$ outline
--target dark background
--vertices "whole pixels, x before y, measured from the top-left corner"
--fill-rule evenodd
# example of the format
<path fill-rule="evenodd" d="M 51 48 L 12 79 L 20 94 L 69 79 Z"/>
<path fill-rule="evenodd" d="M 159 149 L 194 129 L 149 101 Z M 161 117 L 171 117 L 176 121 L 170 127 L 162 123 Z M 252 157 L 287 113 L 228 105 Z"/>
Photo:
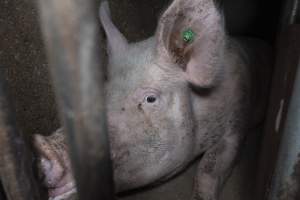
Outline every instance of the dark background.
<path fill-rule="evenodd" d="M 226 27 L 230 34 L 235 35 L 244 35 L 262 38 L 272 42 L 276 33 L 278 18 L 280 14 L 281 0 L 214 0 L 225 13 Z M 139 40 L 150 36 L 155 32 L 156 24 L 158 18 L 162 12 L 168 5 L 172 1 L 168 0 L 110 0 L 114 21 L 127 38 L 133 41 Z"/>

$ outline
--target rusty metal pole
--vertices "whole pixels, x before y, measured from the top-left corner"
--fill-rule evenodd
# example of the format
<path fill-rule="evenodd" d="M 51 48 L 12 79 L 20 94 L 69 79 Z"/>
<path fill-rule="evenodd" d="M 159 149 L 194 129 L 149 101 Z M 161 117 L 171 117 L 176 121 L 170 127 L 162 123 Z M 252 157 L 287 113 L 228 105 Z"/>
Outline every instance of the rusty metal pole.
<path fill-rule="evenodd" d="M 0 76 L 0 177 L 6 196 L 8 200 L 38 200 L 47 199 L 42 195 L 42 191 L 39 185 L 36 176 L 34 173 L 34 158 L 31 152 L 29 147 L 25 141 L 24 135 L 23 135 L 17 130 L 14 115 L 6 95 L 6 90 L 3 83 L 3 77 Z M 0 193 L 0 197 L 2 196 Z"/>
<path fill-rule="evenodd" d="M 60 110 L 60 115 L 66 132 L 70 147 L 70 151 L 74 173 L 77 185 L 79 199 L 84 200 L 112 200 L 114 195 L 111 163 L 106 122 L 106 112 L 103 87 L 103 57 L 104 53 L 102 47 L 104 44 L 98 19 L 98 9 L 100 2 L 92 0 L 40 0 L 39 4 L 42 28 L 50 65 L 50 69 Z"/>

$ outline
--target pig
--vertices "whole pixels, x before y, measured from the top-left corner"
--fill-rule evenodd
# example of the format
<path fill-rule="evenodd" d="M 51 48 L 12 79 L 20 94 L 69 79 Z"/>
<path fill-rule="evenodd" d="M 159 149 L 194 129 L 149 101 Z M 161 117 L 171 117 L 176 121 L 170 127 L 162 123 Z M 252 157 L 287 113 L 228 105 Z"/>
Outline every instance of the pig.
<path fill-rule="evenodd" d="M 260 122 L 259 112 L 249 112 L 257 109 L 252 107 L 258 92 L 253 89 L 252 73 L 258 68 L 267 68 L 267 62 L 263 62 L 265 53 L 257 53 L 267 49 L 264 44 L 257 40 L 232 38 L 225 31 L 224 18 L 213 0 L 174 0 L 159 19 L 158 26 L 154 36 L 142 41 L 130 44 L 111 21 L 108 3 L 104 1 L 100 7 L 99 16 L 107 38 L 108 65 L 105 92 L 107 104 L 108 127 L 116 193 L 122 192 L 166 181 L 186 168 L 191 162 L 198 161 L 198 168 L 195 177 L 193 193 L 189 199 L 196 200 L 218 200 L 223 186 L 231 172 L 237 159 L 247 132 L 254 124 L 253 116 Z M 49 137 L 37 135 L 35 139 L 35 145 L 38 150 L 40 161 L 39 166 L 44 178 L 44 184 L 49 190 L 50 197 L 56 198 L 76 191 L 64 136 L 62 128 Z M 188 30 L 190 37 L 185 39 Z"/>

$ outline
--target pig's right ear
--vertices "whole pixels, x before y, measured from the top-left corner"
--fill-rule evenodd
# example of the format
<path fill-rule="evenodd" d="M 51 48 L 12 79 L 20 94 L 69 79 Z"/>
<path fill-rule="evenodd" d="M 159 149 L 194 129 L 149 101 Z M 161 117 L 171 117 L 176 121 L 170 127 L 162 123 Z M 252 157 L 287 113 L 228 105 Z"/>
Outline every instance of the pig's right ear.
<path fill-rule="evenodd" d="M 112 22 L 111 19 L 108 2 L 106 1 L 104 1 L 101 5 L 99 11 L 99 16 L 104 29 L 106 34 L 107 40 L 108 53 L 110 56 L 119 54 L 123 52 L 127 49 L 128 43 L 126 39 L 120 32 Z"/>
<path fill-rule="evenodd" d="M 224 29 L 223 17 L 217 8 L 213 0 L 174 0 L 169 7 L 161 17 L 158 25 L 158 29 L 156 33 L 156 50 L 158 62 L 164 66 L 168 66 L 167 69 L 178 72 L 178 68 L 183 71 L 183 77 L 190 83 L 196 86 L 204 88 L 210 88 L 216 86 L 220 81 L 222 77 L 223 63 L 223 56 L 225 47 L 226 35 Z"/>

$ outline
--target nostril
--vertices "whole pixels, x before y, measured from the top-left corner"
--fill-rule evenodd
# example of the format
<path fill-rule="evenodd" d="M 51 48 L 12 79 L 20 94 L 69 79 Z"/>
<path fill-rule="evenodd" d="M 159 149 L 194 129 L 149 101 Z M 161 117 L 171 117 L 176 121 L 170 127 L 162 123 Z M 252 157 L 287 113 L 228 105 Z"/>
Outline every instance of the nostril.
<path fill-rule="evenodd" d="M 50 171 L 52 169 L 53 165 L 52 165 L 51 161 L 47 160 L 49 159 L 43 158 L 42 158 L 40 162 L 40 163 L 42 170 L 46 172 L 46 171 Z"/>
<path fill-rule="evenodd" d="M 39 166 L 40 166 L 39 174 L 41 179 L 44 183 L 46 187 L 50 188 L 54 188 L 57 187 L 57 186 L 61 180 L 65 175 L 65 170 L 63 165 L 55 160 L 49 160 L 46 158 L 42 158 L 41 157 Z"/>
<path fill-rule="evenodd" d="M 116 159 L 117 154 L 113 151 L 111 151 L 111 159 L 114 160 Z"/>

